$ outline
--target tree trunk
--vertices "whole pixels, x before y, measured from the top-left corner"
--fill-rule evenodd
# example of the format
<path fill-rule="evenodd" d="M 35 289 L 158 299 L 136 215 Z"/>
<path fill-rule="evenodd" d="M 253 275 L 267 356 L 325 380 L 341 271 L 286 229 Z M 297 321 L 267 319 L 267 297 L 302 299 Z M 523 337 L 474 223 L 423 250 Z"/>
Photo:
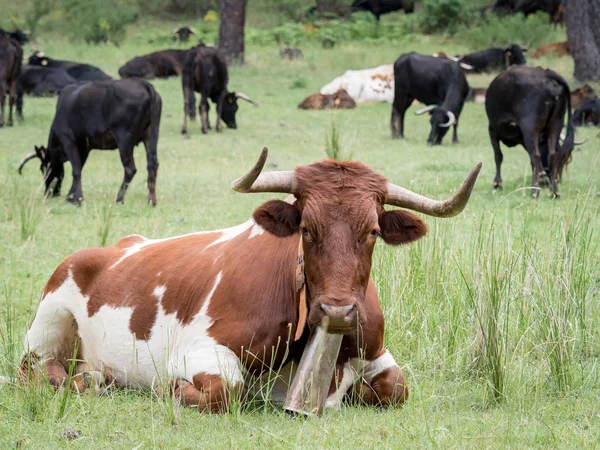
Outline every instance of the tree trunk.
<path fill-rule="evenodd" d="M 574 76 L 578 81 L 584 81 L 600 79 L 600 28 L 598 25 L 598 18 L 600 18 L 600 0 L 565 0 L 565 19 L 567 31 L 568 44 L 570 53 L 573 57 L 575 65 Z"/>
<path fill-rule="evenodd" d="M 244 60 L 244 32 L 246 5 L 247 0 L 220 0 L 220 15 L 221 19 L 219 33 L 219 48 L 226 58 L 229 63 L 236 62 L 243 64 Z"/>

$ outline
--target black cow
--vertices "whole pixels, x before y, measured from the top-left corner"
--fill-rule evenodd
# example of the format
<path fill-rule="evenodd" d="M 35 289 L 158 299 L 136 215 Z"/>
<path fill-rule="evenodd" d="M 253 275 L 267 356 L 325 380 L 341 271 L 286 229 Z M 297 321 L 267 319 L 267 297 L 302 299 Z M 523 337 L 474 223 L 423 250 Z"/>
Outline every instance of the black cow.
<path fill-rule="evenodd" d="M 119 70 L 119 75 L 123 78 L 130 78 L 135 77 L 148 79 L 157 78 L 166 78 L 179 75 L 182 73 L 187 54 L 187 50 L 181 50 L 167 49 L 142 56 L 136 57 L 124 64 Z"/>
<path fill-rule="evenodd" d="M 0 34 L 7 34 L 13 39 L 19 43 L 22 46 L 28 43 L 29 41 L 28 34 L 30 33 L 27 31 L 21 30 L 17 28 L 12 32 L 8 32 L 0 28 Z"/>
<path fill-rule="evenodd" d="M 195 92 L 199 92 L 201 96 L 199 110 L 202 123 L 202 132 L 207 133 L 210 128 L 208 117 L 209 108 L 208 99 L 210 98 L 217 106 L 216 131 L 222 131 L 221 118 L 229 128 L 237 128 L 235 115 L 238 108 L 237 99 L 243 99 L 257 106 L 248 96 L 242 93 L 228 92 L 227 88 L 228 78 L 228 71 L 227 64 L 222 54 L 215 48 L 201 44 L 189 50 L 182 76 L 182 84 L 184 100 L 184 120 L 181 133 L 187 135 L 187 118 L 195 119 Z"/>
<path fill-rule="evenodd" d="M 457 57 L 457 61 L 468 65 L 472 67 L 472 72 L 479 73 L 504 70 L 512 65 L 526 64 L 526 60 L 523 53 L 527 51 L 527 48 L 512 44 L 505 48 L 493 48 Z"/>
<path fill-rule="evenodd" d="M 62 68 L 57 68 L 38 66 L 23 65 L 21 69 L 21 75 L 19 85 L 19 90 L 33 96 L 39 96 L 59 94 L 64 87 L 73 84 L 78 83 L 76 79 L 72 77 Z"/>
<path fill-rule="evenodd" d="M 9 117 L 7 123 L 8 127 L 13 125 L 13 108 L 16 102 L 16 110 L 18 118 L 22 121 L 22 96 L 18 96 L 18 85 L 21 69 L 21 63 L 23 56 L 23 52 L 19 43 L 10 36 L 9 33 L 1 32 L 0 35 L 0 127 L 4 126 L 6 96 L 8 93 L 9 101 Z"/>
<path fill-rule="evenodd" d="M 394 66 L 395 90 L 391 116 L 392 138 L 404 138 L 404 119 L 405 113 L 415 99 L 429 106 L 416 112 L 419 115 L 426 112 L 430 113 L 431 131 L 427 142 L 431 145 L 441 143 L 450 126 L 454 125 L 453 134 L 453 143 L 458 141 L 457 132 L 458 120 L 465 101 L 469 93 L 469 86 L 465 76 L 459 64 L 452 60 L 413 53 L 400 55 Z"/>
<path fill-rule="evenodd" d="M 179 40 L 181 42 L 187 42 L 189 39 L 191 35 L 195 35 L 197 32 L 194 28 L 183 26 L 185 27 L 176 28 L 172 31 L 173 35 L 172 40 L 175 41 Z"/>
<path fill-rule="evenodd" d="M 114 81 L 101 81 L 71 85 L 64 88 L 59 97 L 54 118 L 49 135 L 47 148 L 37 146 L 34 152 L 24 158 L 19 166 L 19 174 L 26 162 L 37 157 L 42 161 L 41 168 L 46 184 L 46 194 L 59 195 L 64 174 L 64 162 L 69 161 L 72 167 L 73 183 L 66 199 L 78 205 L 83 199 L 81 184 L 81 172 L 91 149 L 111 150 L 118 148 L 124 169 L 124 180 L 118 193 L 116 201 L 121 204 L 128 186 L 136 172 L 133 154 L 134 147 L 142 141 L 146 149 L 148 176 L 149 204 L 156 205 L 155 187 L 158 164 L 157 157 L 157 145 L 162 104 L 161 97 L 148 82 L 138 79 L 129 79 Z"/>
<path fill-rule="evenodd" d="M 72 77 L 79 81 L 96 81 L 111 80 L 111 77 L 95 66 L 68 61 L 52 59 L 47 57 L 41 52 L 36 52 L 28 58 L 28 64 L 32 65 L 63 69 Z"/>
<path fill-rule="evenodd" d="M 562 0 L 497 0 L 493 8 L 494 11 L 499 14 L 522 13 L 526 16 L 536 13 L 540 11 L 547 13 L 550 17 L 552 23 L 561 23 L 563 19 L 563 4 Z"/>
<path fill-rule="evenodd" d="M 415 0 L 355 0 L 351 7 L 351 13 L 362 11 L 366 11 L 371 12 L 375 17 L 378 22 L 380 19 L 380 15 L 404 9 L 405 13 L 413 13 Z"/>
<path fill-rule="evenodd" d="M 574 126 L 596 126 L 600 125 L 600 99 L 596 98 L 587 101 L 580 106 L 574 113 L 573 118 L 573 122 Z"/>
<path fill-rule="evenodd" d="M 521 144 L 529 154 L 532 168 L 532 197 L 537 198 L 540 185 L 549 183 L 553 197 L 558 197 L 557 184 L 560 180 L 564 168 L 569 162 L 574 145 L 574 131 L 571 114 L 571 103 L 569 87 L 566 81 L 554 71 L 539 67 L 513 66 L 496 77 L 489 86 L 486 97 L 486 110 L 489 121 L 489 132 L 491 143 L 495 153 L 496 173 L 493 185 L 494 189 L 500 189 L 502 181 L 501 174 L 501 167 L 503 156 L 499 145 L 500 141 L 511 147 Z M 568 113 L 566 137 L 562 145 L 558 142 L 563 128 L 565 109 Z"/>

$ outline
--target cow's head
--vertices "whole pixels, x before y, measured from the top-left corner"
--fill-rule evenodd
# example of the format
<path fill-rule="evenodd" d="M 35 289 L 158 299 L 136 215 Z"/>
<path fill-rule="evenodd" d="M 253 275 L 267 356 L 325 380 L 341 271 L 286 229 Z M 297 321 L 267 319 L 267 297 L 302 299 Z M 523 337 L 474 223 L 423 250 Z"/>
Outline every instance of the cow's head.
<path fill-rule="evenodd" d="M 527 47 L 523 47 L 515 44 L 512 44 L 506 48 L 505 47 L 504 53 L 505 51 L 506 66 L 508 67 L 512 65 L 521 65 L 526 64 L 526 60 L 524 54 L 527 50 Z"/>
<path fill-rule="evenodd" d="M 47 66 L 49 63 L 49 59 L 45 55 L 43 52 L 38 52 L 36 51 L 29 57 L 28 62 L 29 65 Z"/>
<path fill-rule="evenodd" d="M 173 35 L 172 40 L 174 41 L 178 40 L 181 42 L 187 42 L 189 39 L 191 35 L 195 35 L 197 32 L 194 28 L 185 26 L 180 28 L 175 28 L 172 32 Z"/>
<path fill-rule="evenodd" d="M 224 101 L 222 110 L 221 117 L 228 127 L 228 128 L 237 129 L 236 118 L 236 113 L 238 109 L 238 105 L 237 100 L 240 99 L 244 100 L 252 104 L 256 107 L 259 105 L 252 100 L 251 100 L 249 96 L 240 92 L 233 92 L 227 94 Z"/>
<path fill-rule="evenodd" d="M 40 169 L 44 178 L 46 189 L 46 195 L 52 193 L 55 195 L 59 195 L 64 173 L 64 168 L 60 156 L 56 157 L 59 159 L 54 158 L 51 152 L 46 148 L 42 146 L 35 146 L 35 151 L 25 156 L 19 164 L 18 171 L 20 175 L 25 164 L 30 160 L 38 158 L 41 162 Z"/>
<path fill-rule="evenodd" d="M 293 204 L 279 200 L 269 201 L 255 210 L 253 217 L 266 231 L 281 237 L 297 236 L 301 239 L 304 252 L 306 281 L 310 309 L 308 323 L 312 326 L 317 326 L 326 315 L 329 319 L 329 331 L 337 333 L 349 334 L 357 331 L 360 318 L 365 314 L 364 301 L 370 278 L 373 251 L 375 243 L 379 238 L 389 245 L 407 244 L 425 236 L 427 228 L 422 220 L 407 209 L 438 217 L 451 217 L 461 212 L 468 200 L 481 165 L 477 165 L 454 197 L 445 201 L 435 201 L 388 182 L 386 178 L 358 162 L 341 162 L 329 160 L 299 167 L 295 171 L 261 173 L 267 157 L 266 147 L 254 168 L 247 175 L 233 182 L 232 189 L 241 192 L 276 192 L 293 194 L 296 200 Z M 386 211 L 385 204 L 407 208 Z"/>
<path fill-rule="evenodd" d="M 444 136 L 452 125 L 456 124 L 457 120 L 453 112 L 436 105 L 431 105 L 416 111 L 414 115 L 421 115 L 429 111 L 430 117 L 431 130 L 427 141 L 429 145 L 440 145 Z"/>

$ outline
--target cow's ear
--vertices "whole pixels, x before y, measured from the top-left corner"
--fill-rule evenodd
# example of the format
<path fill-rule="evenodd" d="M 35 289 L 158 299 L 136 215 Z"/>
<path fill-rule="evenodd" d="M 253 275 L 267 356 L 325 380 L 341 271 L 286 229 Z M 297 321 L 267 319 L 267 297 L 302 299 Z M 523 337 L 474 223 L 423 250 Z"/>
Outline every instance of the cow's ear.
<path fill-rule="evenodd" d="M 395 245 L 406 244 L 417 240 L 427 234 L 427 227 L 424 221 L 414 214 L 405 210 L 393 210 L 391 211 L 386 211 L 379 216 L 379 224 L 381 231 L 381 237 L 388 245 Z"/>
<path fill-rule="evenodd" d="M 301 218 L 300 212 L 296 206 L 280 200 L 270 200 L 259 207 L 253 212 L 253 217 L 257 224 L 269 232 L 277 236 L 282 237 L 290 236 L 298 232 Z"/>

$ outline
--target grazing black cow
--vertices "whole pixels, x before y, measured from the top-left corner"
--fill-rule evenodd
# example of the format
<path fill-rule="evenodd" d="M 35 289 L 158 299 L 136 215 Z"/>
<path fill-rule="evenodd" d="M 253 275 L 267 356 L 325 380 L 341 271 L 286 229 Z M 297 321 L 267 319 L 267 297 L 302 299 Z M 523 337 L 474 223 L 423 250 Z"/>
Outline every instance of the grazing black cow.
<path fill-rule="evenodd" d="M 63 163 L 69 161 L 72 165 L 73 183 L 66 199 L 78 205 L 83 199 L 81 184 L 81 172 L 91 149 L 111 150 L 118 148 L 124 169 L 124 180 L 118 193 L 116 201 L 121 204 L 128 186 L 136 172 L 133 154 L 134 147 L 142 141 L 146 149 L 148 176 L 149 204 L 156 205 L 155 187 L 158 164 L 157 157 L 157 145 L 162 104 L 161 97 L 148 82 L 138 79 L 111 81 L 101 81 L 71 85 L 64 88 L 58 100 L 54 119 L 49 135 L 47 148 L 37 146 L 34 152 L 24 158 L 19 166 L 19 174 L 26 162 L 37 157 L 42 161 L 41 168 L 46 184 L 46 194 L 59 195 L 64 172 Z"/>
<path fill-rule="evenodd" d="M 121 66 L 119 70 L 119 75 L 123 78 L 130 78 L 135 77 L 148 79 L 157 78 L 167 78 L 180 75 L 182 73 L 187 54 L 187 50 L 167 49 L 142 56 L 136 57 Z"/>
<path fill-rule="evenodd" d="M 370 12 L 375 16 L 377 21 L 379 21 L 382 14 L 384 14 L 404 9 L 405 13 L 413 13 L 415 0 L 355 0 L 351 7 L 351 13 L 362 11 L 366 11 Z"/>
<path fill-rule="evenodd" d="M 4 127 L 6 97 L 8 93 L 9 101 L 9 117 L 7 123 L 8 127 L 13 125 L 13 108 L 16 102 L 16 110 L 18 118 L 22 121 L 22 96 L 18 96 L 18 86 L 21 70 L 21 63 L 23 56 L 23 52 L 19 43 L 15 40 L 6 32 L 0 32 L 0 127 Z"/>
<path fill-rule="evenodd" d="M 19 90 L 33 96 L 41 96 L 59 94 L 64 87 L 68 85 L 77 83 L 76 79 L 72 77 L 62 68 L 57 68 L 38 66 L 23 65 L 21 69 L 21 75 L 19 85 Z"/>
<path fill-rule="evenodd" d="M 564 168 L 569 162 L 574 145 L 574 131 L 571 114 L 571 103 L 569 87 L 566 81 L 554 71 L 539 67 L 513 66 L 496 77 L 489 86 L 486 97 L 486 110 L 489 121 L 489 132 L 491 143 L 495 153 L 496 173 L 493 185 L 494 189 L 501 189 L 501 167 L 503 156 L 500 147 L 500 141 L 510 147 L 521 145 L 525 148 L 530 157 L 533 175 L 532 182 L 532 197 L 537 198 L 540 185 L 549 183 L 553 197 L 558 197 L 557 184 L 560 180 Z M 566 137 L 562 145 L 558 142 L 563 128 L 565 109 L 568 113 Z"/>
<path fill-rule="evenodd" d="M 207 133 L 210 128 L 208 117 L 209 108 L 208 99 L 210 98 L 217 106 L 216 131 L 222 131 L 221 118 L 229 128 L 237 128 L 235 115 L 238 108 L 237 100 L 242 99 L 259 106 L 243 93 L 228 92 L 227 88 L 228 78 L 228 71 L 227 64 L 222 54 L 215 48 L 201 44 L 189 50 L 182 76 L 182 84 L 184 100 L 184 120 L 181 133 L 187 135 L 187 118 L 195 119 L 195 92 L 199 92 L 201 96 L 199 110 L 202 123 L 202 132 Z"/>
<path fill-rule="evenodd" d="M 78 63 L 69 61 L 52 59 L 47 57 L 41 52 L 36 52 L 28 58 L 28 64 L 31 65 L 55 68 L 62 68 L 72 77 L 79 81 L 96 81 L 111 80 L 112 78 L 96 67 L 91 65 Z"/>
<path fill-rule="evenodd" d="M 458 120 L 465 101 L 469 93 L 469 86 L 463 71 L 458 63 L 452 60 L 414 53 L 400 55 L 394 66 L 395 85 L 391 119 L 392 138 L 404 138 L 404 119 L 405 113 L 415 99 L 429 106 L 416 112 L 417 115 L 430 112 L 431 131 L 427 142 L 431 145 L 441 143 L 450 126 L 454 126 L 453 133 L 453 142 L 458 142 L 457 132 Z"/>
<path fill-rule="evenodd" d="M 564 10 L 562 0 L 497 0 L 492 9 L 498 14 L 522 13 L 526 16 L 536 13 L 540 11 L 547 13 L 550 17 L 551 22 L 556 24 L 562 22 Z"/>
<path fill-rule="evenodd" d="M 468 65 L 472 67 L 472 72 L 479 73 L 504 70 L 512 65 L 526 64 L 526 60 L 523 53 L 527 51 L 527 48 L 512 44 L 505 48 L 493 48 L 457 57 L 457 61 Z"/>
<path fill-rule="evenodd" d="M 573 124 L 578 127 L 583 126 L 596 126 L 600 125 L 600 99 L 596 98 L 587 101 L 580 106 L 574 113 L 573 118 Z"/>
<path fill-rule="evenodd" d="M 28 36 L 29 32 L 24 30 L 19 30 L 21 29 L 17 28 L 12 32 L 8 32 L 0 28 L 0 34 L 6 34 L 16 41 L 22 46 L 28 43 L 30 41 L 29 40 Z"/>
<path fill-rule="evenodd" d="M 172 31 L 173 35 L 172 40 L 175 41 L 179 40 L 179 42 L 187 42 L 189 39 L 191 35 L 195 35 L 197 32 L 194 28 L 183 26 L 185 27 L 176 28 Z"/>

